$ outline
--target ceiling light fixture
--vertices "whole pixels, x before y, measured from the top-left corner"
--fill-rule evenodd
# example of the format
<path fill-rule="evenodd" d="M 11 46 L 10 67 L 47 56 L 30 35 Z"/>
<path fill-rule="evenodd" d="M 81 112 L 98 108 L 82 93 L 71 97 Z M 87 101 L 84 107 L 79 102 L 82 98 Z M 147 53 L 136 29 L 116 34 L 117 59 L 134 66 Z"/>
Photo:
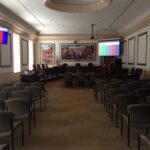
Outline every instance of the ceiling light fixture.
<path fill-rule="evenodd" d="M 51 9 L 58 10 L 56 11 L 72 12 L 93 12 L 98 11 L 107 7 L 111 4 L 112 0 L 90 0 L 86 1 L 80 0 L 76 1 L 66 0 L 44 0 L 44 2 L 45 6 Z"/>
<path fill-rule="evenodd" d="M 75 39 L 74 44 L 77 44 L 77 40 L 76 41 Z"/>
<path fill-rule="evenodd" d="M 92 34 L 91 39 L 94 39 L 94 24 L 91 24 L 91 28 Z"/>

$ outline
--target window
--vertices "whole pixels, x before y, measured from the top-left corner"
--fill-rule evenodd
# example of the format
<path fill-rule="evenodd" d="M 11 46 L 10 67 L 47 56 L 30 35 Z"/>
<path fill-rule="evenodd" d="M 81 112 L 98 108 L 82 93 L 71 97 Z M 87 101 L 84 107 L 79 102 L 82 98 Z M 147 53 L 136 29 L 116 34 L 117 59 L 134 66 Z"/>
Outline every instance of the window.
<path fill-rule="evenodd" d="M 18 34 L 14 33 L 13 34 L 13 66 L 14 64 L 13 69 L 14 73 L 20 72 L 21 68 L 21 64 L 20 66 L 21 63 L 20 58 L 20 38 Z"/>
<path fill-rule="evenodd" d="M 29 49 L 28 47 L 29 51 L 29 70 L 32 70 L 33 68 L 33 41 L 31 40 L 29 40 Z"/>

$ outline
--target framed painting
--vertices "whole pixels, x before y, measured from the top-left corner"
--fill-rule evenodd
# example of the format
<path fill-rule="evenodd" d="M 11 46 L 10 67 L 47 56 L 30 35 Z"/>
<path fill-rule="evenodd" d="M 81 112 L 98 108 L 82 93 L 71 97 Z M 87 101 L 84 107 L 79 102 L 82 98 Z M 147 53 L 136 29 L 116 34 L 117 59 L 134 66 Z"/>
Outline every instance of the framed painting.
<path fill-rule="evenodd" d="M 96 52 L 95 54 L 96 45 L 95 43 L 87 44 L 82 43 L 80 44 L 60 44 L 60 60 L 63 61 L 94 61 L 95 59 Z"/>
<path fill-rule="evenodd" d="M 147 45 L 148 41 L 148 36 L 147 32 L 143 33 L 138 35 L 137 44 L 137 64 L 139 65 L 143 65 L 144 67 L 147 63 L 147 51 L 148 43 Z"/>
<path fill-rule="evenodd" d="M 127 59 L 126 61 L 127 55 L 127 40 L 124 40 L 122 43 L 122 51 L 121 56 L 122 60 L 122 64 L 126 64 Z"/>
<path fill-rule="evenodd" d="M 9 32 L 8 37 L 8 41 L 7 45 L 0 45 L 0 67 L 11 67 L 12 65 L 12 53 L 11 48 L 12 50 L 12 36 Z"/>
<path fill-rule="evenodd" d="M 22 66 L 28 65 L 28 41 L 24 39 L 21 39 L 21 47 L 22 49 L 21 54 L 22 62 Z"/>
<path fill-rule="evenodd" d="M 131 37 L 133 38 L 128 39 L 128 64 L 130 65 L 134 65 L 135 63 L 135 37 Z"/>
<path fill-rule="evenodd" d="M 42 43 L 40 44 L 41 54 L 41 63 L 44 64 L 55 64 L 55 44 L 51 43 Z"/>

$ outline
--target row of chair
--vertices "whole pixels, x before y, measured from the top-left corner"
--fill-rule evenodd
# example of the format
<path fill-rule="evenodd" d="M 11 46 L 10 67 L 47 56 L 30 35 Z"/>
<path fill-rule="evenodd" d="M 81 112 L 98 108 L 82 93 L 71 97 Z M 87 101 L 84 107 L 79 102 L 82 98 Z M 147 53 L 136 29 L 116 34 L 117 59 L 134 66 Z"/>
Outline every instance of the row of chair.
<path fill-rule="evenodd" d="M 124 81 L 119 79 L 112 79 L 112 81 L 97 81 L 95 86 L 94 89 L 94 94 L 97 101 L 98 97 L 98 93 L 100 92 L 101 96 L 101 101 L 104 105 L 106 108 L 106 112 L 108 112 L 110 117 L 112 121 L 113 119 L 113 110 L 115 107 L 116 117 L 116 127 L 118 127 L 118 117 L 120 118 L 121 116 L 120 122 L 121 120 L 121 135 L 123 135 L 123 123 L 124 119 L 127 122 L 128 126 L 128 133 L 127 131 L 128 137 L 128 146 L 130 146 L 130 133 L 131 127 L 146 128 L 146 129 L 150 128 L 150 81 L 148 80 L 138 81 L 140 80 L 128 80 Z"/>
<path fill-rule="evenodd" d="M 42 80 L 46 81 L 52 79 L 58 78 L 63 76 L 70 68 L 67 63 L 64 63 L 60 66 L 54 66 L 50 68 L 49 68 L 47 64 L 33 64 L 33 70 L 36 74 L 37 75 L 37 79 L 38 81 L 40 80 L 44 81 Z M 86 73 L 89 72 L 95 72 L 95 69 L 93 63 L 88 63 L 88 66 L 83 67 L 80 63 L 76 63 L 75 66 L 74 66 L 72 71 L 75 73 L 76 72 L 80 72 L 78 71 Z"/>
<path fill-rule="evenodd" d="M 86 85 L 91 86 L 95 85 L 95 82 L 96 76 L 95 72 L 89 72 L 85 74 L 83 72 L 79 72 L 75 73 L 67 71 L 64 75 L 64 80 L 66 85 L 69 86 L 67 85 L 71 86 L 75 85 L 79 86 L 83 86 L 84 87 Z"/>
<path fill-rule="evenodd" d="M 47 93 L 47 91 L 45 87 L 44 83 L 38 82 L 34 82 L 36 83 L 31 83 L 29 86 L 29 83 L 20 83 L 15 85 L 9 86 L 3 84 L 2 86 L 1 84 L 0 99 L 0 137 L 9 136 L 7 135 L 11 136 L 11 140 L 12 150 L 14 150 L 14 134 L 15 130 L 19 127 L 21 127 L 22 139 L 22 145 L 24 145 L 24 120 L 27 119 L 28 119 L 29 127 L 29 135 L 31 135 L 31 122 L 33 119 L 34 128 L 36 125 L 36 110 L 35 103 L 38 101 L 40 101 L 40 109 L 42 112 L 42 101 L 44 101 L 44 109 L 46 105 Z"/>
<path fill-rule="evenodd" d="M 9 144 L 1 144 L 0 146 L 0 150 L 9 150 L 10 148 Z"/>
<path fill-rule="evenodd" d="M 141 68 L 137 68 L 133 67 L 129 70 L 128 74 L 124 74 L 123 77 L 124 78 L 131 78 L 129 79 L 133 78 L 131 79 L 136 79 L 140 80 L 140 78 L 143 72 L 143 69 Z"/>
<path fill-rule="evenodd" d="M 36 74 L 37 78 L 37 81 L 47 81 L 58 78 L 63 77 L 64 72 L 65 74 L 66 68 L 63 66 L 54 66 L 50 68 L 49 68 L 47 64 L 33 64 L 33 70 Z"/>

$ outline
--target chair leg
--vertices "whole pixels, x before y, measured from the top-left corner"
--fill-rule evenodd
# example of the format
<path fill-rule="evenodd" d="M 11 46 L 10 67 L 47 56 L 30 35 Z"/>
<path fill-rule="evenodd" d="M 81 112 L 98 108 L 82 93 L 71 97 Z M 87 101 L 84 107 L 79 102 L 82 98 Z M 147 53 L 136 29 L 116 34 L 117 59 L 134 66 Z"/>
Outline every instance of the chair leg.
<path fill-rule="evenodd" d="M 46 97 L 44 97 L 44 110 L 46 107 Z"/>
<path fill-rule="evenodd" d="M 36 114 L 35 105 L 35 101 L 34 104 L 34 111 L 33 109 L 34 113 L 34 127 L 36 127 Z"/>
<path fill-rule="evenodd" d="M 93 87 L 93 95 L 95 98 L 95 87 Z"/>
<path fill-rule="evenodd" d="M 128 146 L 130 146 L 130 124 L 128 120 L 128 134 L 127 132 L 128 136 Z"/>
<path fill-rule="evenodd" d="M 108 112 L 110 119 L 111 117 L 111 109 L 110 105 L 110 101 L 109 99 L 108 106 Z"/>
<path fill-rule="evenodd" d="M 45 93 L 46 101 L 48 101 L 48 97 L 47 90 L 45 90 Z"/>
<path fill-rule="evenodd" d="M 149 128 L 146 128 L 146 135 L 148 135 Z"/>
<path fill-rule="evenodd" d="M 106 98 L 105 105 L 106 103 L 105 107 L 106 105 L 106 112 L 108 112 L 108 98 Z"/>
<path fill-rule="evenodd" d="M 118 129 L 118 106 L 116 109 L 116 126 Z"/>
<path fill-rule="evenodd" d="M 10 148 L 9 143 L 7 146 L 7 150 L 11 149 Z"/>
<path fill-rule="evenodd" d="M 96 88 L 93 88 L 93 93 L 96 100 L 97 100 L 97 92 Z"/>
<path fill-rule="evenodd" d="M 22 133 L 22 144 L 24 147 L 24 124 L 23 121 L 21 126 L 23 127 L 21 127 Z"/>
<path fill-rule="evenodd" d="M 29 111 L 29 135 L 31 135 L 31 113 Z"/>
<path fill-rule="evenodd" d="M 42 113 L 42 98 L 40 98 L 40 110 Z"/>
<path fill-rule="evenodd" d="M 106 91 L 104 89 L 104 106 L 105 108 L 106 96 Z"/>
<path fill-rule="evenodd" d="M 121 116 L 121 136 L 123 136 L 123 116 Z"/>
<path fill-rule="evenodd" d="M 14 130 L 12 128 L 12 132 L 11 141 L 12 150 L 14 150 Z"/>
<path fill-rule="evenodd" d="M 142 149 L 141 148 L 141 143 L 140 134 L 138 137 L 138 150 Z"/>
<path fill-rule="evenodd" d="M 113 121 L 113 107 L 110 103 L 111 115 L 111 121 Z"/>
<path fill-rule="evenodd" d="M 104 100 L 104 94 L 102 90 L 101 92 L 101 104 L 103 104 Z"/>

